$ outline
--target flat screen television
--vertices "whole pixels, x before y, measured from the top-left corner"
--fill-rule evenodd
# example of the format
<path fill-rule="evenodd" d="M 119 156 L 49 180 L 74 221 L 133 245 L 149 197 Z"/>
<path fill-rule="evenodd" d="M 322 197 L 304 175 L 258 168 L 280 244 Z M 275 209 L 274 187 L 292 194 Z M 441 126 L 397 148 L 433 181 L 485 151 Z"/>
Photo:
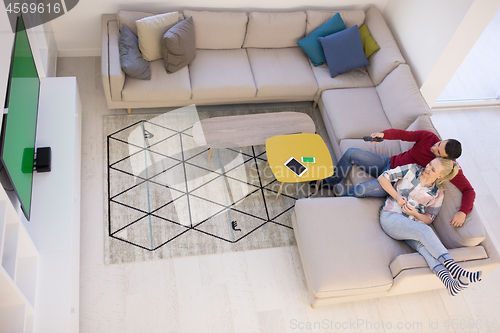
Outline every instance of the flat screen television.
<path fill-rule="evenodd" d="M 40 87 L 40 81 L 25 26 L 22 16 L 18 16 L 15 37 L 11 59 L 11 63 L 5 103 L 6 114 L 4 111 L 0 140 L 0 161 L 3 174 L 2 184 L 6 190 L 14 191 L 27 220 L 30 219 L 32 196 L 33 174 L 36 130 Z"/>

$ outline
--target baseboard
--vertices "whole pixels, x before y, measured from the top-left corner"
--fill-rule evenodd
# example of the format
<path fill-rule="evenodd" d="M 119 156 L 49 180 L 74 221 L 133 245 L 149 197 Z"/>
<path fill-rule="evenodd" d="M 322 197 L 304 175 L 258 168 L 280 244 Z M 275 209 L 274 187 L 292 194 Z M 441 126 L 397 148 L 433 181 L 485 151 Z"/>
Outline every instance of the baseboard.
<path fill-rule="evenodd" d="M 65 49 L 67 50 L 62 49 L 58 49 L 57 57 L 88 57 L 101 56 L 101 50 L 100 48 L 98 49 L 86 49 L 82 50 L 74 49 Z"/>
<path fill-rule="evenodd" d="M 435 103 L 431 109 L 433 112 L 436 111 L 460 110 L 467 109 L 491 108 L 496 107 L 500 107 L 500 100 L 494 100 L 492 101 L 472 101 L 452 103 Z"/>

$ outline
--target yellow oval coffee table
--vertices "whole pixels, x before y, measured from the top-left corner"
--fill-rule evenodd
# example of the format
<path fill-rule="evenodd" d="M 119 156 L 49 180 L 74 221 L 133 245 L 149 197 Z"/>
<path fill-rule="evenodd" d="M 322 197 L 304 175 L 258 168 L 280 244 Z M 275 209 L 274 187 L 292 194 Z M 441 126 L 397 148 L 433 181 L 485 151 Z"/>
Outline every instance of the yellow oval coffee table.
<path fill-rule="evenodd" d="M 275 177 L 281 184 L 280 188 L 276 197 L 276 201 L 282 190 L 284 183 L 303 182 L 308 181 L 317 180 L 317 185 L 314 195 L 318 190 L 320 180 L 332 176 L 334 171 L 330 153 L 322 138 L 318 134 L 306 133 L 293 134 L 274 136 L 266 140 L 266 151 L 268 162 Z M 302 176 L 298 176 L 284 165 L 287 160 L 291 157 L 293 157 L 303 164 L 308 169 Z M 315 163 L 302 163 L 301 157 L 315 157 Z"/>

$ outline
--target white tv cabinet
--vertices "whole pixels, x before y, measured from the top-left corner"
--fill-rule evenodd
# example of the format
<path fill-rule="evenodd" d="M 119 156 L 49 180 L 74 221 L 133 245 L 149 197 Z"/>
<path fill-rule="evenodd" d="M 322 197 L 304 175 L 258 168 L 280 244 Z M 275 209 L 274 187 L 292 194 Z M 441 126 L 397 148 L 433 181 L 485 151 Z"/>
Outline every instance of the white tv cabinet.
<path fill-rule="evenodd" d="M 52 148 L 52 171 L 47 173 L 34 173 L 33 180 L 31 219 L 27 221 L 21 212 L 18 204 L 10 195 L 10 201 L 2 188 L 0 192 L 0 332 L 78 332 L 79 326 L 80 205 L 81 145 L 81 102 L 75 77 L 41 78 L 39 110 L 37 124 L 36 147 L 44 147 L 48 146 Z"/>

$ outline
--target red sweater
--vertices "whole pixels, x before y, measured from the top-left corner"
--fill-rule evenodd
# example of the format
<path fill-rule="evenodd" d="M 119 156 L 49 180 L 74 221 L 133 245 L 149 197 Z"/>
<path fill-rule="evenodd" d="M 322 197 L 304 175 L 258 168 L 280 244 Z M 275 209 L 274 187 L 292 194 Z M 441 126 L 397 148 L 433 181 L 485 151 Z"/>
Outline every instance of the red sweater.
<path fill-rule="evenodd" d="M 423 130 L 417 131 L 409 131 L 394 129 L 383 130 L 385 140 L 398 140 L 415 142 L 414 146 L 409 150 L 398 155 L 392 156 L 390 160 L 391 164 L 391 168 L 414 163 L 424 167 L 436 156 L 429 150 L 435 143 L 441 140 L 432 132 Z M 468 215 L 472 209 L 476 194 L 473 188 L 461 170 L 458 173 L 450 182 L 456 186 L 463 194 L 461 207 L 458 209 Z"/>

